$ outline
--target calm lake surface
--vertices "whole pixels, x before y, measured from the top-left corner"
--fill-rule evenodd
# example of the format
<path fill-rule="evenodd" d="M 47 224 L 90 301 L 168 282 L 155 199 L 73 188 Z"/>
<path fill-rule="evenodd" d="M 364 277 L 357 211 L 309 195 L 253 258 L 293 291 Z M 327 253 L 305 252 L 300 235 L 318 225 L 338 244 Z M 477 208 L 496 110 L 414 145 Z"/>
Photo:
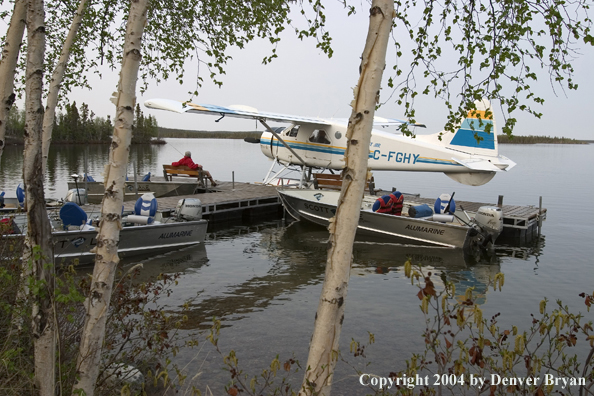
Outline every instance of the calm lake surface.
<path fill-rule="evenodd" d="M 461 255 L 451 250 L 355 243 L 355 257 L 346 305 L 346 312 L 340 348 L 347 353 L 351 339 L 366 341 L 370 331 L 377 341 L 365 351 L 371 364 L 365 371 L 383 376 L 403 368 L 411 353 L 422 352 L 424 326 L 416 290 L 404 276 L 402 266 L 408 255 L 437 274 L 444 272 L 457 282 L 461 295 L 468 286 L 476 286 L 486 316 L 501 312 L 500 322 L 526 327 L 530 324 L 530 313 L 538 313 L 538 303 L 544 296 L 553 301 L 559 299 L 592 320 L 578 294 L 592 291 L 594 284 L 594 209 L 594 145 L 500 145 L 500 153 L 519 163 L 510 173 L 497 175 L 488 185 L 477 187 L 463 186 L 440 174 L 375 172 L 376 184 L 385 190 L 395 186 L 401 191 L 436 197 L 443 192 L 456 193 L 456 199 L 495 203 L 499 195 L 505 195 L 504 204 L 537 205 L 540 195 L 548 212 L 541 240 L 524 247 L 498 246 L 494 259 L 468 264 Z M 295 223 L 287 224 L 281 220 L 249 226 L 239 226 L 210 234 L 205 245 L 153 258 L 146 262 L 147 271 L 184 272 L 174 294 L 162 303 L 169 310 L 178 310 L 182 303 L 191 299 L 190 329 L 207 329 L 213 316 L 221 318 L 223 326 L 219 343 L 223 351 L 236 350 L 240 363 L 247 372 L 259 373 L 279 354 L 281 363 L 293 354 L 305 366 L 324 271 L 327 233 L 323 228 Z M 236 140 L 167 139 L 168 145 L 132 147 L 131 156 L 141 175 L 150 171 L 160 175 L 161 164 L 178 160 L 186 150 L 191 150 L 195 161 L 202 164 L 219 180 L 230 180 L 234 171 L 235 181 L 261 181 L 271 163 L 260 152 L 259 146 Z M 69 174 L 83 172 L 85 161 L 90 174 L 99 180 L 108 155 L 108 146 L 56 146 L 51 153 L 45 196 L 64 197 Z M 183 350 L 176 358 L 203 391 L 208 385 L 215 395 L 224 393 L 222 387 L 229 379 L 220 359 L 205 342 L 200 350 Z M 5 151 L 0 169 L 0 188 L 10 196 L 21 179 L 22 147 L 10 146 Z M 365 395 L 352 368 L 340 362 L 335 378 L 334 395 Z M 484 289 L 487 279 L 498 272 L 506 274 L 502 293 Z M 359 368 L 364 367 L 351 357 L 351 361 Z M 302 377 L 300 372 L 295 380 L 298 384 Z"/>

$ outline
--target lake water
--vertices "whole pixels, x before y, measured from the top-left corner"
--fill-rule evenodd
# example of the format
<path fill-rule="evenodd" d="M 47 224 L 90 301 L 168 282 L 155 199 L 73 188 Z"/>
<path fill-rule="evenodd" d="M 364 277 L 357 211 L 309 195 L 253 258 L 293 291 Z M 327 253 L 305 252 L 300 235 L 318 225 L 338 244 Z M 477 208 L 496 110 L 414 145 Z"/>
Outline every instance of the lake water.
<path fill-rule="evenodd" d="M 374 334 L 376 342 L 366 350 L 370 365 L 365 372 L 386 376 L 389 372 L 402 369 L 412 353 L 422 351 L 424 325 L 415 289 L 404 276 L 402 266 L 407 256 L 455 280 L 461 293 L 469 286 L 476 286 L 486 316 L 502 312 L 500 322 L 528 327 L 531 313 L 538 313 L 538 302 L 545 296 L 551 301 L 561 299 L 571 307 L 582 312 L 591 320 L 578 293 L 592 291 L 594 283 L 593 245 L 594 221 L 594 145 L 502 145 L 499 152 L 519 163 L 510 173 L 497 175 L 488 185 L 477 187 L 462 186 L 441 174 L 375 172 L 376 184 L 385 189 L 396 187 L 402 191 L 437 197 L 441 192 L 455 193 L 458 199 L 495 203 L 501 194 L 507 204 L 538 205 L 539 195 L 548 211 L 542 238 L 529 246 L 517 247 L 498 246 L 494 259 L 468 264 L 456 251 L 356 243 L 340 349 L 348 352 L 350 339 L 367 340 L 369 331 Z M 177 310 L 184 301 L 191 300 L 190 329 L 208 328 L 213 315 L 221 319 L 223 326 L 219 343 L 224 351 L 235 350 L 244 369 L 252 374 L 268 367 L 278 353 L 282 362 L 293 354 L 305 364 L 324 272 L 327 232 L 321 228 L 295 223 L 288 225 L 281 220 L 250 226 L 238 226 L 209 235 L 205 245 L 153 258 L 144 267 L 156 271 L 184 272 L 173 296 L 163 302 L 168 310 Z M 260 181 L 271 163 L 260 153 L 259 146 L 236 140 L 210 140 L 168 139 L 168 145 L 133 147 L 131 156 L 138 166 L 138 173 L 160 173 L 161 164 L 178 160 L 186 150 L 191 150 L 195 161 L 201 163 L 219 180 L 230 180 L 233 171 L 236 181 Z M 85 161 L 91 175 L 100 180 L 108 146 L 60 146 L 52 149 L 45 195 L 56 197 L 65 195 L 68 175 L 83 172 Z M 176 358 L 203 391 L 208 384 L 215 394 L 223 394 L 222 385 L 230 379 L 222 369 L 222 361 L 207 344 L 200 350 L 183 350 Z M 21 177 L 22 147 L 6 147 L 0 170 L 0 188 L 12 195 Z M 335 377 L 334 395 L 365 395 L 352 368 L 340 362 Z M 484 286 L 487 279 L 499 271 L 505 273 L 505 285 L 502 292 L 487 291 Z M 298 383 L 302 377 L 300 372 L 294 381 Z"/>

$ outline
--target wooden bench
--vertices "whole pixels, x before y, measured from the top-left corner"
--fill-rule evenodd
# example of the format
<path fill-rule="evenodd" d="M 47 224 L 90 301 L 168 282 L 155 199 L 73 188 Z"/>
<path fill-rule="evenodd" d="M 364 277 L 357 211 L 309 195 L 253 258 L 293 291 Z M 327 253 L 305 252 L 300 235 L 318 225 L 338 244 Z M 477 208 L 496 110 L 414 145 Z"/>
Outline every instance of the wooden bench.
<path fill-rule="evenodd" d="M 175 167 L 171 165 L 163 164 L 163 173 L 165 180 L 172 181 L 172 177 L 175 176 L 186 175 L 190 177 L 196 177 L 198 181 L 202 183 L 206 188 L 206 179 L 201 169 L 192 169 L 186 166 L 179 166 Z"/>
<path fill-rule="evenodd" d="M 313 179 L 314 187 L 317 189 L 324 189 L 341 190 L 342 186 L 342 176 L 339 174 L 313 173 Z M 369 191 L 371 195 L 375 195 L 375 190 L 374 179 L 372 175 L 370 180 L 366 180 L 365 189 Z"/>

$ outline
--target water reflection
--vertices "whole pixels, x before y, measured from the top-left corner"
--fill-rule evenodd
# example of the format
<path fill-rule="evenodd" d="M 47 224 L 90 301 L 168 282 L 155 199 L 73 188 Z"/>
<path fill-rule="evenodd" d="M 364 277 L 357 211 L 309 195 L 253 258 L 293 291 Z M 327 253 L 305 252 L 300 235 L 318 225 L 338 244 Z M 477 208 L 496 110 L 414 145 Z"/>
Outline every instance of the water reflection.
<path fill-rule="evenodd" d="M 353 265 L 350 276 L 367 276 L 382 275 L 392 272 L 396 272 L 403 276 L 403 268 L 406 261 L 410 260 L 412 264 L 421 266 L 426 273 L 431 273 L 433 282 L 438 285 L 442 284 L 446 279 L 454 283 L 458 294 L 462 296 L 468 287 L 474 287 L 474 291 L 478 304 L 486 303 L 487 284 L 501 269 L 499 255 L 482 255 L 477 257 L 465 255 L 461 249 L 449 249 L 429 247 L 376 243 L 365 241 L 355 241 L 353 255 Z M 295 222 L 285 229 L 285 237 L 294 245 L 296 241 L 304 246 L 320 245 L 325 246 L 328 234 L 324 229 L 304 223 Z M 287 251 L 295 251 L 295 247 L 293 247 Z"/>
<path fill-rule="evenodd" d="M 156 278 L 162 273 L 171 274 L 188 272 L 193 270 L 197 270 L 203 266 L 208 264 L 208 260 L 206 248 L 204 244 L 200 244 L 157 255 L 151 255 L 146 257 L 138 256 L 122 260 L 120 266 L 121 272 L 126 272 L 138 264 L 142 264 L 142 268 L 139 272 L 138 280 L 143 281 Z"/>
<path fill-rule="evenodd" d="M 70 179 L 70 175 L 74 173 L 83 173 L 86 169 L 89 175 L 93 176 L 96 180 L 102 180 L 104 168 L 108 161 L 109 151 L 109 145 L 104 144 L 84 145 L 76 145 L 53 145 L 49 153 L 46 179 L 45 184 L 48 193 L 57 193 L 56 198 L 62 197 L 67 189 L 66 184 Z M 0 187 L 8 192 L 12 192 L 18 183 L 22 182 L 23 146 L 11 145 L 5 148 L 0 162 L 0 179 L 3 183 Z M 158 162 L 159 145 L 135 145 L 130 153 L 128 175 L 133 178 L 133 165 L 137 167 L 137 174 L 141 175 L 158 168 L 162 165 Z"/>
<path fill-rule="evenodd" d="M 221 318 L 224 327 L 234 326 L 240 321 L 256 313 L 265 311 L 272 305 L 291 304 L 291 296 L 309 286 L 320 284 L 323 280 L 326 259 L 328 234 L 323 228 L 297 222 L 286 225 L 281 221 L 228 229 L 210 234 L 204 251 L 202 247 L 181 251 L 151 260 L 155 265 L 145 262 L 145 273 L 152 272 L 154 276 L 161 271 L 170 272 L 184 272 L 181 288 L 182 296 L 176 299 L 184 302 L 190 300 L 189 321 L 185 324 L 185 329 L 203 329 L 211 327 L 213 317 Z M 403 279 L 403 267 L 406 260 L 422 266 L 425 272 L 431 272 L 434 283 L 439 286 L 446 278 L 454 283 L 461 298 L 468 287 L 473 287 L 478 304 L 486 303 L 488 281 L 501 271 L 501 258 L 517 253 L 517 249 L 498 249 L 495 255 L 476 261 L 467 257 L 458 249 L 449 249 L 356 242 L 354 246 L 354 260 L 351 277 L 367 277 L 380 283 L 388 274 Z M 532 256 L 531 250 L 524 250 L 526 256 Z M 232 262 L 228 262 L 228 257 L 236 257 Z M 180 309 L 181 303 L 176 307 L 174 311 Z"/>

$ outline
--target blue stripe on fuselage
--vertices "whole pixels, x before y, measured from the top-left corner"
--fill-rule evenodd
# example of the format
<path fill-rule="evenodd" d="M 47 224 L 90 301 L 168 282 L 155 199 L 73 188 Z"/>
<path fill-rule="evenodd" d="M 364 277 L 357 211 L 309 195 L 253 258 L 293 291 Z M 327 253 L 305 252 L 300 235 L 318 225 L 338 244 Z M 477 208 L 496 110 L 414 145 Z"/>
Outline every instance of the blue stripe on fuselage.
<path fill-rule="evenodd" d="M 344 148 L 333 147 L 333 146 L 310 143 L 300 143 L 288 141 L 284 140 L 292 149 L 296 149 L 315 152 L 325 153 L 343 156 L 345 152 Z M 271 140 L 266 138 L 261 138 L 260 143 L 264 145 L 270 145 Z M 272 144 L 275 146 L 285 148 L 285 146 L 277 140 L 275 139 Z"/>

